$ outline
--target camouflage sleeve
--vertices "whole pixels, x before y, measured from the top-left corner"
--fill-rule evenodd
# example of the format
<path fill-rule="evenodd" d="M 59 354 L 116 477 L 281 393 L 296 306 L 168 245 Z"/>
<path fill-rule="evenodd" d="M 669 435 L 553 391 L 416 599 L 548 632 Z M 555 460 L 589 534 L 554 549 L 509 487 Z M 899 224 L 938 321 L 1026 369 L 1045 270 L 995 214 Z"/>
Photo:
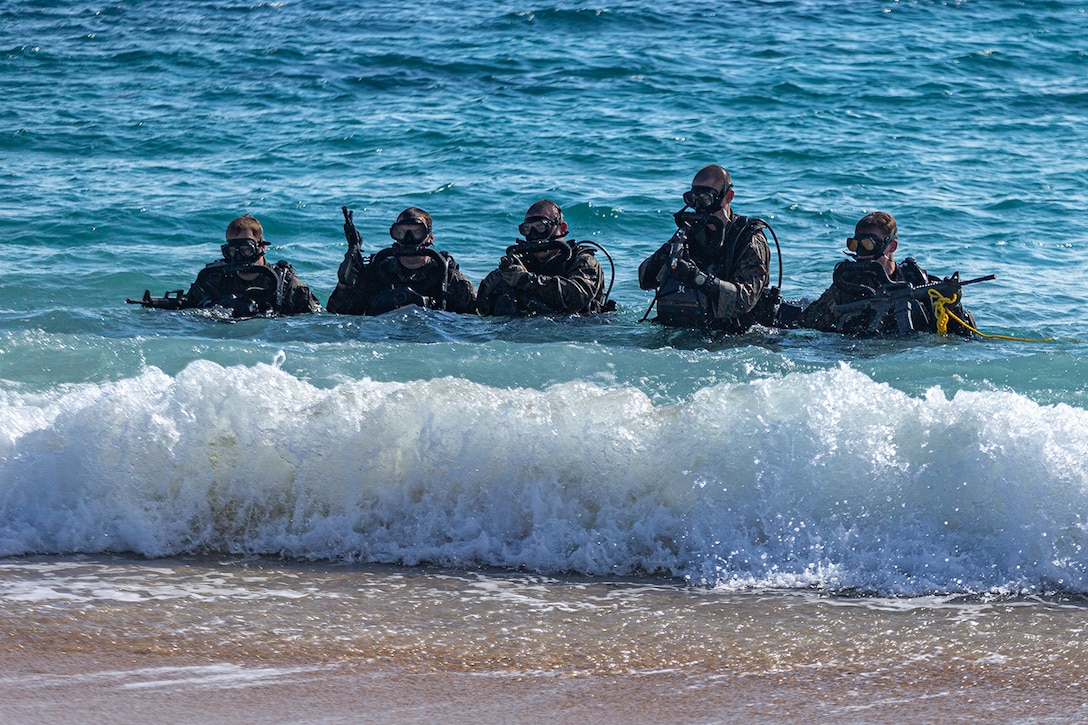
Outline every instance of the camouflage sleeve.
<path fill-rule="evenodd" d="M 835 325 L 834 306 L 835 302 L 834 287 L 829 287 L 818 299 L 807 306 L 803 311 L 800 323 L 801 327 L 827 332 L 835 331 Z"/>
<path fill-rule="evenodd" d="M 320 304 L 307 285 L 296 276 L 291 279 L 284 306 L 283 314 L 291 315 L 317 312 L 321 310 Z"/>
<path fill-rule="evenodd" d="M 579 313 L 589 311 L 595 299 L 600 295 L 603 288 L 603 272 L 594 255 L 588 252 L 580 252 L 571 262 L 562 275 L 553 275 L 531 274 L 527 282 L 519 282 L 519 290 L 543 303 L 553 310 L 560 312 Z"/>
<path fill-rule="evenodd" d="M 476 314 L 477 308 L 477 292 L 471 281 L 456 267 L 450 267 L 449 280 L 447 289 L 446 310 L 457 313 L 468 314 Z"/>
<path fill-rule="evenodd" d="M 194 282 L 190 287 L 184 298 L 182 305 L 182 309 L 200 308 L 204 303 L 205 299 L 205 295 L 200 285 Z"/>
<path fill-rule="evenodd" d="M 477 306 L 479 314 L 487 316 L 494 314 L 494 307 L 497 299 L 508 289 L 503 281 L 500 269 L 495 269 L 488 274 L 480 283 L 477 295 Z"/>
<path fill-rule="evenodd" d="M 756 232 L 742 251 L 730 279 L 717 279 L 718 293 L 713 302 L 714 318 L 726 320 L 736 319 L 752 310 L 758 302 L 763 291 L 769 282 L 769 268 L 770 254 L 768 244 L 762 232 Z"/>
<path fill-rule="evenodd" d="M 659 286 L 658 277 L 660 271 L 667 261 L 670 244 L 666 243 L 641 263 L 638 271 L 638 275 L 640 288 L 645 290 L 654 289 Z"/>
<path fill-rule="evenodd" d="M 365 267 L 359 275 L 354 286 L 348 286 L 343 283 L 339 282 L 330 296 L 326 306 L 327 311 L 334 314 L 357 315 L 364 315 L 375 293 L 369 281 L 369 269 Z"/>

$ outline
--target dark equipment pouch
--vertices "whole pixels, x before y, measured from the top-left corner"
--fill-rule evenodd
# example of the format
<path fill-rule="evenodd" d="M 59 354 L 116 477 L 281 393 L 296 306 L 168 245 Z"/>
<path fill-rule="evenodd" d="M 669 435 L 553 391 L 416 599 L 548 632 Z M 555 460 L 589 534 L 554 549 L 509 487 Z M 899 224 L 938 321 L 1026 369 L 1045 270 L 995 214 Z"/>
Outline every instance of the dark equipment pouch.
<path fill-rule="evenodd" d="M 657 313 L 656 322 L 669 326 L 683 327 L 699 329 L 707 326 L 707 304 L 704 296 L 702 296 L 693 288 L 682 284 L 670 277 L 660 286 L 657 299 Z"/>
<path fill-rule="evenodd" d="M 755 323 L 767 327 L 773 327 L 777 326 L 778 315 L 782 300 L 779 288 L 774 286 L 765 288 L 756 304 L 749 313 Z"/>
<path fill-rule="evenodd" d="M 753 322 L 766 327 L 783 328 L 794 328 L 799 327 L 804 307 L 798 303 L 785 301 L 782 297 L 779 287 L 772 286 L 764 289 L 759 300 L 749 314 Z"/>

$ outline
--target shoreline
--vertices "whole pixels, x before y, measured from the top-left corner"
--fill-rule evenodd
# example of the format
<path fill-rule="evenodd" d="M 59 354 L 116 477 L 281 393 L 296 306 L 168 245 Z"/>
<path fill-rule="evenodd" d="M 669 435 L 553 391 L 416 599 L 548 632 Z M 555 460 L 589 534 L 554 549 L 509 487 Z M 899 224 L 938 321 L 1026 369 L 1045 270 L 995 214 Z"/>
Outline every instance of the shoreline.
<path fill-rule="evenodd" d="M 1036 601 L 996 602 L 836 598 L 795 591 L 726 593 L 638 581 L 551 578 L 503 572 L 459 571 L 383 566 L 335 566 L 271 560 L 142 560 L 113 557 L 33 557 L 0 566 L 0 723 L 278 722 L 433 723 L 567 722 L 579 718 L 595 723 L 823 721 L 882 723 L 953 721 L 996 716 L 1002 721 L 1078 720 L 1088 709 L 1088 643 L 1082 639 L 1084 607 Z"/>

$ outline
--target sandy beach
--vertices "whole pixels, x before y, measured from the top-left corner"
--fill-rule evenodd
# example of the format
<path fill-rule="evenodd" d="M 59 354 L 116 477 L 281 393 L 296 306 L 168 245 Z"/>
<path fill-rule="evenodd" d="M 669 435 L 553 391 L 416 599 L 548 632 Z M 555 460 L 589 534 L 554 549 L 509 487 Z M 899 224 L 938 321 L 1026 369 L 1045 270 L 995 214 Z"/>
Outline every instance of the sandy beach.
<path fill-rule="evenodd" d="M 835 720 L 845 722 L 955 722 L 984 717 L 1006 722 L 1070 722 L 1088 713 L 1088 644 L 1081 635 L 1084 611 L 1079 606 L 1038 601 L 998 602 L 840 598 L 779 592 L 718 593 L 653 582 L 546 578 L 508 573 L 244 562 L 37 559 L 3 564 L 4 605 L 0 613 L 0 720 L 7 723 L 143 722 L 433 722 L 456 723 L 551 722 L 767 722 Z"/>

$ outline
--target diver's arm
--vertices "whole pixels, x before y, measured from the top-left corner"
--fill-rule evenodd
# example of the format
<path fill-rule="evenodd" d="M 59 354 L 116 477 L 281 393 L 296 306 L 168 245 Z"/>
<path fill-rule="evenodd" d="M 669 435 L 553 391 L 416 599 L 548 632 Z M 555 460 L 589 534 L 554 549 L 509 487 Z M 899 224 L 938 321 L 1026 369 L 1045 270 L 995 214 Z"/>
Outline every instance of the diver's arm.
<path fill-rule="evenodd" d="M 588 311 L 602 288 L 603 284 L 603 271 L 592 253 L 580 253 L 569 265 L 563 275 L 552 275 L 532 274 L 526 275 L 527 279 L 519 285 L 519 289 L 541 301 L 554 311 L 577 313 Z"/>
<path fill-rule="evenodd" d="M 661 270 L 667 262 L 671 243 L 666 243 L 649 257 L 641 263 L 638 272 L 639 282 L 640 288 L 647 290 L 654 289 L 659 286 L 658 278 Z"/>
<path fill-rule="evenodd" d="M 765 238 L 760 231 L 754 235 L 742 252 L 729 279 L 713 279 L 703 288 L 712 304 L 714 316 L 719 319 L 735 319 L 751 311 L 758 302 L 762 293 L 769 281 L 769 249 Z"/>

